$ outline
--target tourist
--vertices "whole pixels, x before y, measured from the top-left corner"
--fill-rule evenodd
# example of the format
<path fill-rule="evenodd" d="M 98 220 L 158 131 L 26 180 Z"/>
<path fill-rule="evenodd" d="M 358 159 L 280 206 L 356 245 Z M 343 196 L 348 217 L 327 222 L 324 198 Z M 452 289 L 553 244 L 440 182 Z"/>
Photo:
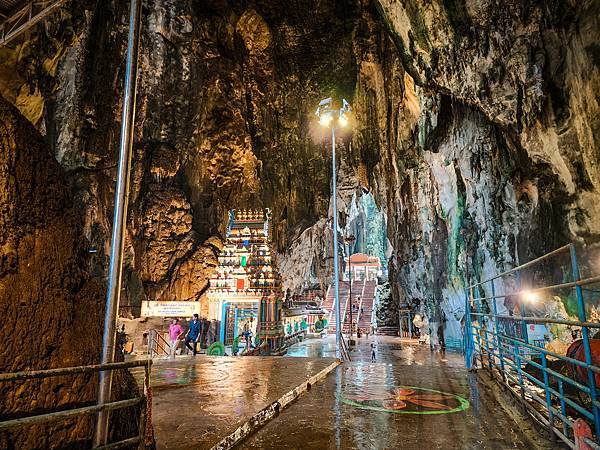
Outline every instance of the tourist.
<path fill-rule="evenodd" d="M 125 346 L 127 342 L 127 338 L 125 330 L 125 324 L 122 324 L 122 325 L 121 329 L 117 331 L 117 336 L 116 340 L 117 344 L 117 348 L 124 354 L 126 353 L 125 348 Z"/>
<path fill-rule="evenodd" d="M 245 339 L 246 345 L 246 349 L 249 350 L 250 348 L 250 333 L 251 335 L 250 328 L 250 321 L 249 323 L 248 321 L 244 323 L 243 330 L 243 336 Z"/>
<path fill-rule="evenodd" d="M 195 357 L 197 353 L 197 343 L 200 337 L 200 330 L 201 326 L 198 314 L 194 314 L 191 322 L 190 322 L 188 331 L 185 338 L 185 345 L 188 349 L 192 351 Z M 193 342 L 193 346 L 194 347 L 190 346 L 190 342 Z"/>
<path fill-rule="evenodd" d="M 170 347 L 170 357 L 175 358 L 176 351 L 178 344 L 179 340 L 183 334 L 184 331 L 180 324 L 178 319 L 173 319 L 169 327 Z"/>
<path fill-rule="evenodd" d="M 201 331 L 199 340 L 200 346 L 200 348 L 206 348 L 207 346 L 206 342 L 207 338 L 207 335 L 210 323 L 206 318 L 201 318 Z"/>
<path fill-rule="evenodd" d="M 374 343 L 371 343 L 371 362 L 376 362 L 376 347 Z"/>

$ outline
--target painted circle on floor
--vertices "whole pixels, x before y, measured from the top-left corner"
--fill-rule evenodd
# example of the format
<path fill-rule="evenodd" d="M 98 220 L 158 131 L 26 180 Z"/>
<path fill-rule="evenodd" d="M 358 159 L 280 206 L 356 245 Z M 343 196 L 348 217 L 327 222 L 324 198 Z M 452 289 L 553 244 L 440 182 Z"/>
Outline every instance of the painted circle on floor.
<path fill-rule="evenodd" d="M 360 392 L 346 396 L 342 396 L 343 403 L 361 409 L 400 414 L 418 414 L 423 415 L 446 414 L 464 411 L 470 407 L 469 401 L 462 397 L 457 395 L 431 389 L 409 386 L 397 386 L 390 389 L 381 390 L 381 395 L 373 392 Z"/>

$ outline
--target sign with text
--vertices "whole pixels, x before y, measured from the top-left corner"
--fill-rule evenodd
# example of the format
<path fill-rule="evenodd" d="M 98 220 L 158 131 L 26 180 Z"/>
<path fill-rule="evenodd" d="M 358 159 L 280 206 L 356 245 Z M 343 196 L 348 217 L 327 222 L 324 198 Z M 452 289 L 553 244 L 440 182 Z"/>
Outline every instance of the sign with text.
<path fill-rule="evenodd" d="M 196 301 L 143 301 L 142 304 L 141 315 L 147 317 L 182 317 L 180 318 L 190 317 L 194 314 L 200 314 L 200 302 Z"/>

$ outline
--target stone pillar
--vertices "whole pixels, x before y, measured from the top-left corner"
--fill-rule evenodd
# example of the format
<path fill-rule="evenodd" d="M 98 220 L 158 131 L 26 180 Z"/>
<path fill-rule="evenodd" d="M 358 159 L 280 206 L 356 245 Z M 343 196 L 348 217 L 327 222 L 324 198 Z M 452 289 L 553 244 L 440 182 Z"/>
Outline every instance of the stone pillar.
<path fill-rule="evenodd" d="M 284 343 L 284 329 L 282 319 L 282 300 L 272 293 L 271 295 L 261 298 L 259 305 L 258 332 L 259 339 L 261 344 L 266 343 L 266 351 L 270 353 L 282 347 Z"/>

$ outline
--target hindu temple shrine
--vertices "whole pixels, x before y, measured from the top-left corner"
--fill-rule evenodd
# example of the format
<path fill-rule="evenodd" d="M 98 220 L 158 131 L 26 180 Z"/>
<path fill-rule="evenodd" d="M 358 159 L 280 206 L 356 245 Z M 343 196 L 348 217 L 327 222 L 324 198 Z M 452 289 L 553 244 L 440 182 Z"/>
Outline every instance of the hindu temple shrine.
<path fill-rule="evenodd" d="M 282 294 L 281 278 L 275 264 L 270 242 L 270 210 L 230 210 L 224 246 L 218 257 L 218 265 L 211 280 L 207 296 L 209 319 L 218 321 L 221 325 L 220 330 L 220 341 L 227 345 L 232 345 L 234 341 L 245 333 L 250 332 L 257 345 L 263 344 L 263 353 L 278 353 L 284 351 L 284 328 L 282 318 Z"/>

